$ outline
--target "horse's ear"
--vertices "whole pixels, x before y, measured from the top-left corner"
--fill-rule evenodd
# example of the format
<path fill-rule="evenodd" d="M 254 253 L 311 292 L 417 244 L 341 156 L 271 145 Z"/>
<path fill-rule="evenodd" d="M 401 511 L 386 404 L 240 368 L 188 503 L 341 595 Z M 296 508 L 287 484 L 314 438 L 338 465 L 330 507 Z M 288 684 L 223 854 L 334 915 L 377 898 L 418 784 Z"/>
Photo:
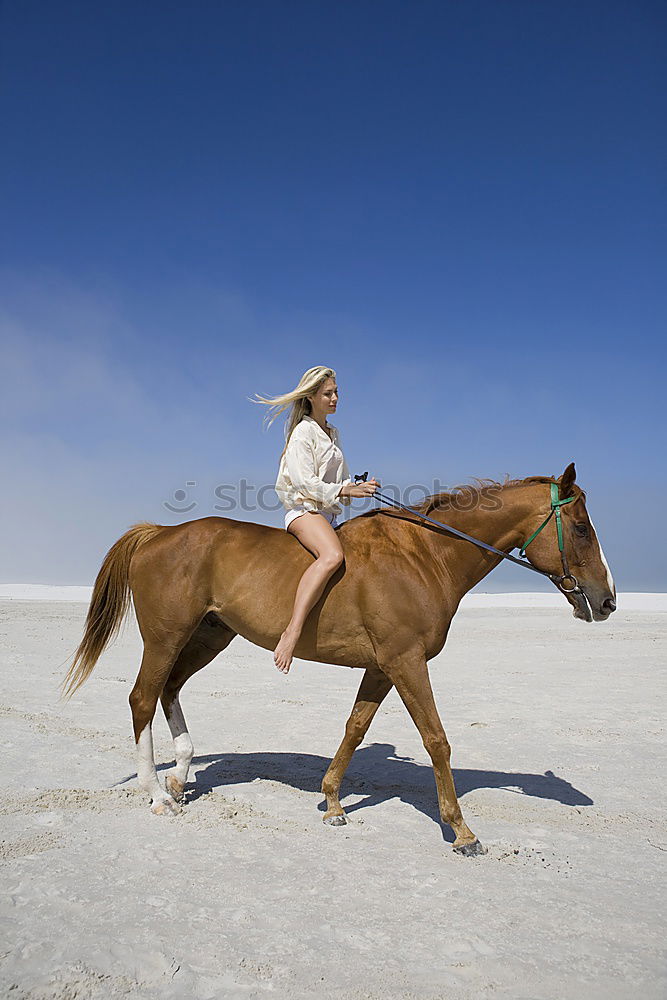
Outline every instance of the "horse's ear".
<path fill-rule="evenodd" d="M 572 495 L 572 489 L 575 483 L 576 475 L 575 465 L 573 461 L 566 468 L 559 480 L 559 499 L 565 499 Z"/>

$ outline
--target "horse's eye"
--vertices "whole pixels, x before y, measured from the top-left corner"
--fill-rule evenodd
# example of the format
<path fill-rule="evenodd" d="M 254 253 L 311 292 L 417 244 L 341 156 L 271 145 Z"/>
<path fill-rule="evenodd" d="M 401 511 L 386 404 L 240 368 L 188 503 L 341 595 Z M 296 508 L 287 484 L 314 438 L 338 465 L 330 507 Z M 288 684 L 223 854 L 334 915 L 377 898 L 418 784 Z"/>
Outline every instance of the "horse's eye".
<path fill-rule="evenodd" d="M 588 534 L 588 526 L 584 523 L 576 523 L 575 526 L 575 531 L 578 536 L 582 537 L 586 537 Z"/>

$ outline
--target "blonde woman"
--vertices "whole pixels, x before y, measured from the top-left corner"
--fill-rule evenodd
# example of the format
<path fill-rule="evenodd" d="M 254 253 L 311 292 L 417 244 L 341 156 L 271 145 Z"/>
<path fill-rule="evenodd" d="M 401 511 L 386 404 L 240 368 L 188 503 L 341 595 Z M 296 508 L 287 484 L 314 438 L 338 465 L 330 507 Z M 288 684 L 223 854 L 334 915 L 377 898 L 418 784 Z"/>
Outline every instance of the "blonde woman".
<path fill-rule="evenodd" d="M 341 447 L 338 429 L 326 421 L 329 415 L 337 411 L 338 393 L 335 370 L 318 365 L 305 372 L 294 390 L 272 398 L 258 397 L 252 401 L 269 405 L 274 412 L 268 422 L 268 427 L 282 411 L 290 408 L 285 427 L 286 444 L 281 455 L 275 489 L 285 509 L 285 526 L 316 558 L 301 577 L 296 593 L 292 616 L 274 651 L 275 666 L 285 674 L 289 672 L 294 650 L 308 614 L 321 595 L 328 580 L 343 561 L 343 551 L 335 531 L 337 524 L 336 517 L 341 511 L 340 503 L 348 505 L 352 498 L 368 498 L 380 484 L 372 477 L 368 482 L 353 484 Z"/>

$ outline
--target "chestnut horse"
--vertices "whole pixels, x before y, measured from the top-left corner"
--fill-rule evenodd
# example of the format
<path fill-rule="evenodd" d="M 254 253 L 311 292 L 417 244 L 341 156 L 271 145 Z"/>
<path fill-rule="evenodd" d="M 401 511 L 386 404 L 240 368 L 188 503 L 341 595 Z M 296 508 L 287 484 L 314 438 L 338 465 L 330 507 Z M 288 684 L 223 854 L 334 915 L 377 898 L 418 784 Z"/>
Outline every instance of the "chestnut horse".
<path fill-rule="evenodd" d="M 86 680 L 107 643 L 116 635 L 132 596 L 144 647 L 139 674 L 129 698 L 138 753 L 138 780 L 156 814 L 178 813 L 194 750 L 178 697 L 185 682 L 229 645 L 237 634 L 266 649 L 273 651 L 290 616 L 297 583 L 313 555 L 291 534 L 275 527 L 212 516 L 174 526 L 140 523 L 131 528 L 109 549 L 96 580 L 82 640 L 63 685 L 68 697 Z M 336 827 L 347 822 L 338 797 L 342 778 L 383 699 L 395 687 L 419 731 L 434 768 L 441 818 L 455 833 L 454 849 L 469 856 L 486 852 L 463 819 L 450 766 L 450 747 L 435 704 L 427 663 L 442 650 L 453 617 L 463 596 L 501 562 L 501 558 L 399 509 L 371 509 L 337 528 L 345 558 L 309 615 L 294 653 L 299 658 L 363 669 L 364 673 L 342 742 L 322 781 L 328 808 L 323 820 Z M 615 587 L 571 464 L 559 479 L 536 477 L 468 489 L 474 502 L 462 511 L 459 493 L 438 493 L 426 499 L 418 510 L 508 552 L 522 545 L 550 511 L 551 483 L 557 482 L 560 498 L 575 496 L 562 513 L 565 550 L 581 590 L 564 594 L 578 619 L 603 621 L 615 610 Z M 175 767 L 166 777 L 166 791 L 158 781 L 153 754 L 152 721 L 160 699 L 174 741 Z M 531 542 L 527 556 L 533 565 L 550 573 L 560 573 L 560 555 L 553 523 Z"/>

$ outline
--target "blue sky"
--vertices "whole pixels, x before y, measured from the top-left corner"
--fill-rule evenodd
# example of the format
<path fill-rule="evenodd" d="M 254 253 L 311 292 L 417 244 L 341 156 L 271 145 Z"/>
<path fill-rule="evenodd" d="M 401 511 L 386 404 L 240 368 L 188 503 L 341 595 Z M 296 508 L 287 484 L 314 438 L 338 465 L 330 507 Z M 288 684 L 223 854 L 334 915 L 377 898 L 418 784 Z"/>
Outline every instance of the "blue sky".
<path fill-rule="evenodd" d="M 350 466 L 403 489 L 411 484 L 451 486 L 477 476 L 557 474 L 573 459 L 620 590 L 665 590 L 664 504 L 666 8 L 659 2 L 393 2 L 123 2 L 107 4 L 5 0 L 1 9 L 3 162 L 0 301 L 3 524 L 11 526 L 0 556 L 0 582 L 91 583 L 107 548 L 131 523 L 145 519 L 166 523 L 214 513 L 220 484 L 272 485 L 282 444 L 282 428 L 261 429 L 263 410 L 245 397 L 286 391 L 313 364 L 336 368 L 342 398 L 336 418 Z M 541 581 L 506 566 L 485 582 L 484 589 L 534 589 Z M 227 515 L 282 525 L 281 510 L 235 510 Z M 166 509 L 179 489 L 195 507 L 183 517 Z"/>

